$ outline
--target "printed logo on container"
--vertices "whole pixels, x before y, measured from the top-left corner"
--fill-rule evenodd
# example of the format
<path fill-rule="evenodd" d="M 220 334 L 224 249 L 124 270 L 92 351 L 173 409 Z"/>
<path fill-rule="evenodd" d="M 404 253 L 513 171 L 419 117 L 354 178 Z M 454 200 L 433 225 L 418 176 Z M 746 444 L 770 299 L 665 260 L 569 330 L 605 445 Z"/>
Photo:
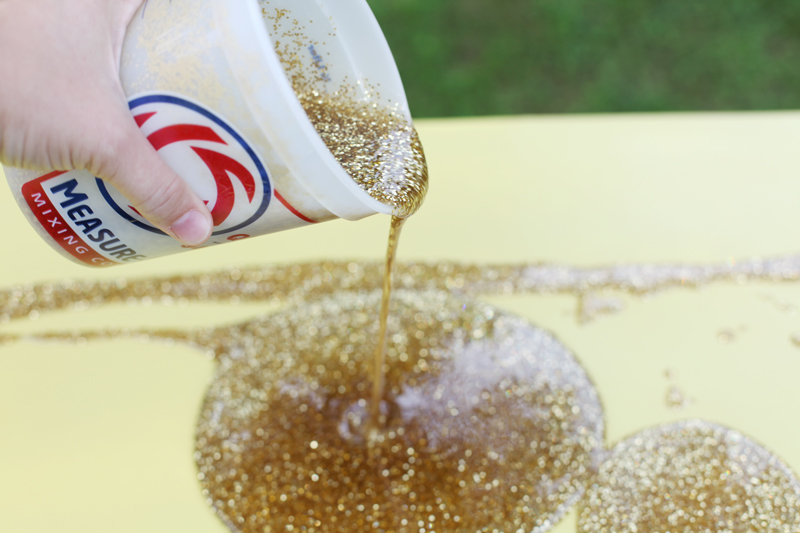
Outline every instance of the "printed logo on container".
<path fill-rule="evenodd" d="M 162 158 L 189 183 L 192 188 L 206 203 L 213 217 L 215 229 L 213 235 L 229 234 L 245 228 L 260 218 L 266 211 L 272 196 L 272 188 L 265 166 L 248 142 L 229 124 L 212 112 L 199 104 L 174 95 L 151 94 L 137 97 L 130 101 L 129 106 L 139 127 Z M 97 178 L 97 184 L 104 198 L 119 215 L 140 228 L 159 234 L 164 233 L 153 226 L 113 187 Z"/>

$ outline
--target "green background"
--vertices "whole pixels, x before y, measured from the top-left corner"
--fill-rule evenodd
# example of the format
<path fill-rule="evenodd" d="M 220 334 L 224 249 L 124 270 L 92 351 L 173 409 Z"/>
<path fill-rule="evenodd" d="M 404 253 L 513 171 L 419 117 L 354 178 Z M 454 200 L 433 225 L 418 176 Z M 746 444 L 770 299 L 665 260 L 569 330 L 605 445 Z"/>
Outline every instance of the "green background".
<path fill-rule="evenodd" d="M 405 85 L 413 115 L 417 117 L 434 117 L 534 113 L 788 109 L 800 106 L 800 0 L 368 0 L 393 51 Z"/>

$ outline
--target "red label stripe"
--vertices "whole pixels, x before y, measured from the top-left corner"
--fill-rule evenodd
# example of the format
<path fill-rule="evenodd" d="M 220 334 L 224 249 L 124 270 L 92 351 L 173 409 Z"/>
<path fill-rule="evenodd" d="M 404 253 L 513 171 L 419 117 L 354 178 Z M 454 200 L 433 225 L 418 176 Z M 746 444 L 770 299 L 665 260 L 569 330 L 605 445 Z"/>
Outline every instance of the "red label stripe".
<path fill-rule="evenodd" d="M 256 184 L 252 175 L 241 163 L 221 153 L 197 147 L 191 147 L 194 152 L 202 159 L 213 175 L 217 189 L 217 198 L 211 212 L 215 226 L 221 225 L 231 213 L 235 202 L 235 194 L 229 173 L 235 176 L 244 186 L 248 199 L 252 203 L 256 189 Z"/>
<path fill-rule="evenodd" d="M 75 258 L 90 266 L 97 267 L 111 266 L 117 263 L 95 252 L 69 225 L 60 214 L 52 203 L 42 187 L 42 183 L 66 173 L 65 171 L 56 171 L 35 180 L 26 183 L 21 187 L 24 198 L 40 224 L 57 243 Z"/>
<path fill-rule="evenodd" d="M 274 195 L 289 211 L 302 220 L 309 223 L 314 224 L 318 222 L 309 218 L 305 216 L 298 211 L 285 200 L 280 194 L 277 190 L 274 190 Z"/>
<path fill-rule="evenodd" d="M 135 116 L 134 119 L 139 127 L 140 128 L 142 127 L 144 123 L 157 113 L 156 112 L 153 112 L 149 113 L 145 113 Z"/>
<path fill-rule="evenodd" d="M 188 124 L 179 124 L 165 127 L 149 135 L 148 139 L 152 145 L 157 151 L 166 146 L 176 142 L 197 140 L 202 141 L 208 141 L 228 145 L 211 128 L 204 126 Z"/>

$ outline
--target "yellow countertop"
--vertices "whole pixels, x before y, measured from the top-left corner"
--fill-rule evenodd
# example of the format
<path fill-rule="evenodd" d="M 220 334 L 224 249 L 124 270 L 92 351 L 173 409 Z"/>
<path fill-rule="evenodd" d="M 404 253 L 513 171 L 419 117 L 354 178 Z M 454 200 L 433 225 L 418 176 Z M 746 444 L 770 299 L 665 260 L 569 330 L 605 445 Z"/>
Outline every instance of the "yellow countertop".
<path fill-rule="evenodd" d="M 789 255 L 800 249 L 800 112 L 764 113 L 663 114 L 485 118 L 418 121 L 418 127 L 430 164 L 431 190 L 424 208 L 406 225 L 399 260 L 510 263 L 543 261 L 576 266 L 599 266 L 620 263 L 730 263 L 744 258 Z M 226 531 L 201 498 L 192 456 L 194 423 L 214 364 L 190 348 L 122 339 L 74 345 L 20 342 L 0 347 L 0 532 L 168 532 L 221 533 Z M 573 350 L 594 381 L 604 404 L 609 444 L 652 425 L 689 418 L 708 419 L 739 430 L 765 445 L 800 473 L 800 427 L 796 422 L 800 349 L 790 339 L 800 331 L 800 283 L 719 283 L 698 289 L 673 288 L 646 299 L 614 294 L 625 309 L 584 324 L 576 320 L 576 298 L 566 295 L 526 295 L 486 298 L 550 330 Z M 381 259 L 386 243 L 388 219 L 378 216 L 356 223 L 338 221 L 100 272 L 69 263 L 39 240 L 7 193 L 0 194 L 0 287 L 66 279 L 127 278 L 215 271 L 225 267 L 329 259 Z M 179 327 L 236 322 L 268 309 L 266 304 L 196 304 L 169 307 L 153 304 L 62 312 L 0 325 L 0 334 L 119 326 Z M 682 391 L 692 403 L 681 410 L 669 409 L 664 397 L 672 386 Z M 559 533 L 575 531 L 572 515 L 553 530 Z"/>

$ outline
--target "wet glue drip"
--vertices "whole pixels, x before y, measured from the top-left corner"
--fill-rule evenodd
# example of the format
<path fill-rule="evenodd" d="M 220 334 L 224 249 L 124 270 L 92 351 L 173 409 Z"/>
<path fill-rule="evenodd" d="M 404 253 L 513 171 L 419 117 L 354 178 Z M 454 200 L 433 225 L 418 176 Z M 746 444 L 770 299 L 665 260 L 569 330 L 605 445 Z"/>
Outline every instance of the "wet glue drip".
<path fill-rule="evenodd" d="M 384 396 L 385 380 L 384 366 L 386 357 L 387 327 L 392 288 L 393 273 L 400 233 L 406 219 L 397 217 L 392 217 L 383 279 L 381 304 L 379 318 L 378 344 L 375 351 L 373 378 L 373 392 L 371 410 L 371 425 L 374 430 L 381 426 L 380 413 L 380 406 Z"/>

